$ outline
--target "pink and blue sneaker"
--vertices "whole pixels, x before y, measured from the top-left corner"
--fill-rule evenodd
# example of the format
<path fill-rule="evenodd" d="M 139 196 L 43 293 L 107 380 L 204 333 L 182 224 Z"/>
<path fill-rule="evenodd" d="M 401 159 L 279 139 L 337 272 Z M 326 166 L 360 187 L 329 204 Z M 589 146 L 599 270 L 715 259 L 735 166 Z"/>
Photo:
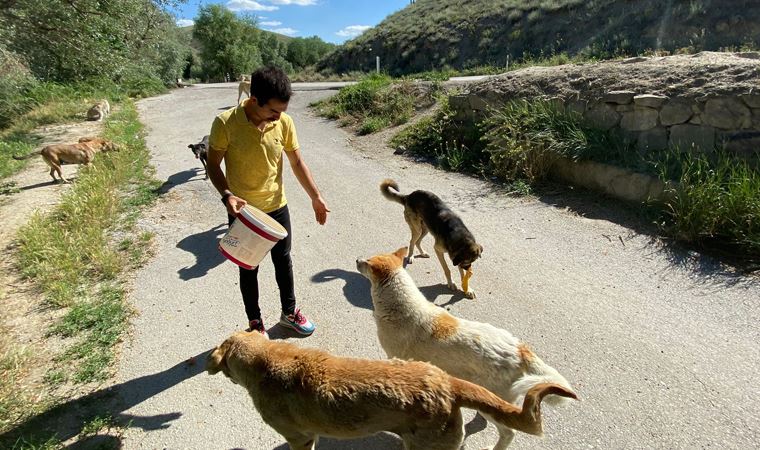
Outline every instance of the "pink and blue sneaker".
<path fill-rule="evenodd" d="M 303 335 L 311 335 L 315 330 L 315 325 L 304 316 L 300 311 L 300 309 L 298 309 L 292 314 L 288 314 L 282 313 L 279 323 L 283 326 L 290 328 Z"/>

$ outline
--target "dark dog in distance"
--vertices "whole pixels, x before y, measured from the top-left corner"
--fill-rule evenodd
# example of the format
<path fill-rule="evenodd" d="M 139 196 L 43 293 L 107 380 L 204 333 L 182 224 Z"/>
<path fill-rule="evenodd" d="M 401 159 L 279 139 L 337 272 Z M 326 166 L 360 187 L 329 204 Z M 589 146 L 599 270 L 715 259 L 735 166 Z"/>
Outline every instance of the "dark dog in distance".
<path fill-rule="evenodd" d="M 205 178 L 203 179 L 208 179 L 207 166 L 206 162 L 207 158 L 209 135 L 205 135 L 199 143 L 193 144 L 188 145 L 188 148 L 192 149 L 193 155 L 194 153 L 196 159 L 200 159 L 205 171 Z"/>

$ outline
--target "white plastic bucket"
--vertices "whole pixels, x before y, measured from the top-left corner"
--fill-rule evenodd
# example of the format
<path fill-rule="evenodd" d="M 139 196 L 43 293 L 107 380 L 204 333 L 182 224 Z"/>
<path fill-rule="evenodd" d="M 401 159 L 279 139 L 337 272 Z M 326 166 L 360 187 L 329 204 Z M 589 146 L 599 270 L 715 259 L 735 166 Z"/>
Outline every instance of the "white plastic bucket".
<path fill-rule="evenodd" d="M 247 204 L 238 214 L 228 231 L 220 241 L 219 248 L 222 254 L 228 259 L 239 266 L 249 270 L 256 268 L 277 242 L 287 237 L 287 232 L 284 227 L 262 211 Z"/>

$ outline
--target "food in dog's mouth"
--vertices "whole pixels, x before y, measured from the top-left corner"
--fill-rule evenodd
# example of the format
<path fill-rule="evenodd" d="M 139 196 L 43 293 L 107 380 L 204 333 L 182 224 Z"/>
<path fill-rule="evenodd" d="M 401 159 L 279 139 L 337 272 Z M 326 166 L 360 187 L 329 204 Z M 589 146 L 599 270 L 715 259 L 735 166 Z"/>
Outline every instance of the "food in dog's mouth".
<path fill-rule="evenodd" d="M 472 269 L 471 267 L 467 269 L 463 278 L 462 284 L 462 288 L 464 292 L 468 292 L 469 290 L 469 281 L 472 275 Z"/>

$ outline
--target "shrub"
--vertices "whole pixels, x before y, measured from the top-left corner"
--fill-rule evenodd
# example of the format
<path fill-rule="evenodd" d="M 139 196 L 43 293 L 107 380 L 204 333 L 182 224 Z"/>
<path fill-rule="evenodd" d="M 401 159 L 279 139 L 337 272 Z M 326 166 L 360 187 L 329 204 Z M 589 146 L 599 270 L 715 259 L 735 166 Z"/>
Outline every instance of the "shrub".
<path fill-rule="evenodd" d="M 16 117 L 26 112 L 34 106 L 34 99 L 27 97 L 26 93 L 37 85 L 37 81 L 33 76 L 21 58 L 14 53 L 7 50 L 0 46 L 0 129 L 6 128 Z"/>
<path fill-rule="evenodd" d="M 735 248 L 748 259 L 760 262 L 760 173 L 747 162 L 718 151 L 714 158 L 703 155 L 678 155 L 675 163 L 663 165 L 661 177 L 666 180 L 674 179 L 678 182 L 665 206 L 663 219 L 659 223 L 665 233 L 679 240 L 693 243 L 718 244 Z"/>
<path fill-rule="evenodd" d="M 573 160 L 584 159 L 612 159 L 615 154 L 620 154 L 626 151 L 605 132 L 585 125 L 580 115 L 563 111 L 559 106 L 547 101 L 536 101 L 516 100 L 493 112 L 491 116 L 483 122 L 490 160 L 495 174 L 508 180 L 523 179 L 534 181 L 544 179 L 558 158 L 565 157 Z"/>

